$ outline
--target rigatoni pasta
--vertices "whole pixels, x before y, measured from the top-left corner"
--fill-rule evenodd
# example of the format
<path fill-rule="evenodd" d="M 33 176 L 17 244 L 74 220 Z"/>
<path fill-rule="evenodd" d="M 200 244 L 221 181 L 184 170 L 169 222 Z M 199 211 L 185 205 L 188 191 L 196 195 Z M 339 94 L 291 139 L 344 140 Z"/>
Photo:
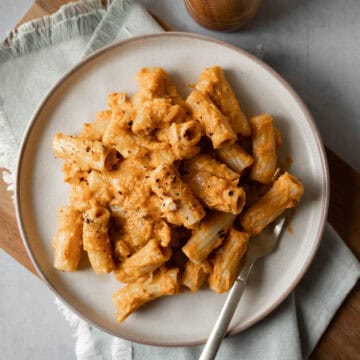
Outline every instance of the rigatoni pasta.
<path fill-rule="evenodd" d="M 265 114 L 250 118 L 250 122 L 252 129 L 252 148 L 254 159 L 254 163 L 251 169 L 250 176 L 252 180 L 267 184 L 273 180 L 273 176 L 276 170 L 277 166 L 276 142 L 275 137 L 275 130 L 274 130 L 272 117 L 268 114 Z"/>
<path fill-rule="evenodd" d="M 254 162 L 254 158 L 244 149 L 237 143 L 236 143 L 216 149 L 216 154 L 219 159 L 223 162 L 231 169 L 241 175 L 245 169 L 249 168 Z"/>
<path fill-rule="evenodd" d="M 180 285 L 178 275 L 179 270 L 175 268 L 167 270 L 163 268 L 154 273 L 153 273 L 130 284 L 129 284 L 113 294 L 112 298 L 117 310 L 115 317 L 119 322 L 123 322 L 130 314 L 138 309 L 142 305 L 159 297 L 167 295 L 173 295 L 178 293 Z"/>
<path fill-rule="evenodd" d="M 229 118 L 231 126 L 236 133 L 243 136 L 251 136 L 251 129 L 246 117 L 240 108 L 239 102 L 237 100 L 234 93 L 225 77 L 223 70 L 218 66 L 213 66 L 205 69 L 200 75 L 199 82 L 195 87 L 199 90 L 208 93 L 210 97 L 222 112 L 225 115 Z"/>
<path fill-rule="evenodd" d="M 199 264 L 196 264 L 191 261 L 189 261 L 185 264 L 183 274 L 181 280 L 181 284 L 190 290 L 190 291 L 195 292 L 199 290 L 206 280 L 212 269 L 211 265 L 207 260 Z"/>
<path fill-rule="evenodd" d="M 228 231 L 231 227 L 235 219 L 235 215 L 228 213 L 216 212 L 212 212 L 207 215 L 205 220 L 201 222 L 199 226 L 194 230 L 192 235 L 182 249 L 189 259 L 196 264 L 200 264 L 206 259 L 211 252 L 221 244 Z"/>
<path fill-rule="evenodd" d="M 192 112 L 193 116 L 202 126 L 206 135 L 209 137 L 215 149 L 234 143 L 237 137 L 229 122 L 228 118 L 217 108 L 208 95 L 209 94 L 199 91 L 193 91 L 186 100 L 187 105 L 189 106 Z"/>
<path fill-rule="evenodd" d="M 112 271 L 114 267 L 112 256 L 111 246 L 108 234 L 108 225 L 110 217 L 110 212 L 105 208 L 97 206 L 94 206 L 84 213 L 83 232 L 83 246 L 89 257 L 89 260 L 94 271 L 98 274 L 104 274 Z"/>
<path fill-rule="evenodd" d="M 184 178 L 186 182 L 190 187 L 196 197 L 200 199 L 207 208 L 225 212 L 229 212 L 235 215 L 239 214 L 245 205 L 246 197 L 245 191 L 239 185 L 239 175 L 233 172 L 223 164 L 206 155 L 201 155 L 184 163 L 184 169 L 185 173 Z"/>
<path fill-rule="evenodd" d="M 164 164 L 159 166 L 155 170 L 151 172 L 150 181 L 152 191 L 158 196 L 161 201 L 161 211 L 164 217 L 172 224 L 185 226 L 187 228 L 191 228 L 205 216 L 205 212 L 202 206 L 191 191 L 190 187 L 183 182 L 179 173 L 173 165 Z"/>
<path fill-rule="evenodd" d="M 251 117 L 249 122 L 241 108 L 223 70 L 216 66 L 204 69 L 198 83 L 185 100 L 162 67 L 144 68 L 137 73 L 138 91 L 134 94 L 115 92 L 108 94 L 108 109 L 97 113 L 92 123 L 85 123 L 81 132 L 77 136 L 59 133 L 54 136 L 53 149 L 55 155 L 65 161 L 63 168 L 64 179 L 70 186 L 69 205 L 60 208 L 58 214 L 58 228 L 53 238 L 54 266 L 61 271 L 75 271 L 82 255 L 86 255 L 95 274 L 114 273 L 115 279 L 126 285 L 113 294 L 117 321 L 122 322 L 142 305 L 161 296 L 177 294 L 185 290 L 195 292 L 207 284 L 214 292 L 225 292 L 232 286 L 252 236 L 256 236 L 285 209 L 296 206 L 304 192 L 301 182 L 293 176 L 279 168 L 276 150 L 282 143 L 280 132 L 274 127 L 272 116 L 265 114 Z"/>
<path fill-rule="evenodd" d="M 280 215 L 285 209 L 296 207 L 303 194 L 303 186 L 299 180 L 294 176 L 286 172 L 275 181 L 269 191 L 253 205 L 245 211 L 241 218 L 241 225 L 248 234 L 253 235 L 259 234 L 263 229 Z"/>
<path fill-rule="evenodd" d="M 213 265 L 213 269 L 209 277 L 209 287 L 216 292 L 221 293 L 229 290 L 233 283 L 238 273 L 240 263 L 247 250 L 249 235 L 246 233 L 238 231 L 232 228 L 226 238 L 223 244 L 216 251 L 212 260 L 211 261 Z"/>
<path fill-rule="evenodd" d="M 54 267 L 63 271 L 76 271 L 81 256 L 82 238 L 82 227 L 83 223 L 82 218 L 82 213 L 70 206 L 65 206 L 58 209 L 58 226 L 56 234 L 54 235 L 52 244 L 54 252 Z"/>
<path fill-rule="evenodd" d="M 130 283 L 147 274 L 153 272 L 162 265 L 170 259 L 172 253 L 171 248 L 167 247 L 166 248 L 162 248 L 157 240 L 152 239 L 147 242 L 147 244 L 138 251 L 128 258 L 116 269 L 115 274 L 116 278 L 120 281 L 124 283 Z"/>
<path fill-rule="evenodd" d="M 74 162 L 79 166 L 81 170 L 88 170 L 93 169 L 101 171 L 112 169 L 114 165 L 119 162 L 119 158 L 115 149 L 105 147 L 99 140 L 88 140 L 84 138 L 67 135 L 59 133 L 54 137 L 53 146 L 53 151 L 56 156 L 60 158 Z"/>

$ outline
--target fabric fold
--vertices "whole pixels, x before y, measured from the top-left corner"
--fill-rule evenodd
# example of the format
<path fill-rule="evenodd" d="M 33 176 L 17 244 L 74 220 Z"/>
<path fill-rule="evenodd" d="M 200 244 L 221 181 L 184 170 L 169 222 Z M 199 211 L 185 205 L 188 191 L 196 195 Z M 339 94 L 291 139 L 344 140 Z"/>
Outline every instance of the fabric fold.
<path fill-rule="evenodd" d="M 94 32 L 84 52 L 84 56 L 88 55 L 100 48 L 116 41 L 127 39 L 127 38 L 140 35 L 164 31 L 143 7 L 133 0 L 113 0 L 99 25 Z"/>
<path fill-rule="evenodd" d="M 0 46 L 0 64 L 12 57 L 16 57 L 21 56 L 38 51 L 54 44 L 68 40 L 75 36 L 79 36 L 94 31 L 103 17 L 106 9 L 100 0 L 89 0 L 87 1 L 80 1 L 63 5 L 56 13 L 25 23 L 9 33 L 5 40 Z"/>

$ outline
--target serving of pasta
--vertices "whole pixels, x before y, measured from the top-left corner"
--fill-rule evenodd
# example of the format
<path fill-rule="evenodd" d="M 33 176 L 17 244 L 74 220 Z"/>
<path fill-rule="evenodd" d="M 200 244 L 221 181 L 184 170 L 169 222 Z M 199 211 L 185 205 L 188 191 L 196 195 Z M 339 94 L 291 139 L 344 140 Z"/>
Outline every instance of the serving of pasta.
<path fill-rule="evenodd" d="M 63 167 L 64 181 L 70 184 L 70 204 L 58 209 L 58 227 L 53 239 L 54 267 L 62 271 L 76 271 L 82 254 L 86 253 L 92 268 L 96 274 L 114 273 L 115 278 L 125 285 L 112 295 L 116 310 L 116 320 L 121 323 L 142 305 L 164 295 L 174 295 L 186 290 L 196 292 L 206 283 L 215 292 L 222 293 L 230 289 L 236 277 L 249 242 L 286 209 L 296 207 L 303 193 L 303 186 L 299 180 L 279 166 L 277 148 L 282 144 L 281 136 L 269 114 L 262 114 L 248 119 L 242 111 L 233 91 L 220 66 L 205 68 L 185 101 L 162 68 L 143 68 L 137 73 L 138 92 L 130 96 L 122 92 L 108 95 L 108 109 L 97 113 L 94 122 L 84 124 L 81 132 L 77 135 L 56 134 L 53 140 L 53 154 L 65 161 Z"/>

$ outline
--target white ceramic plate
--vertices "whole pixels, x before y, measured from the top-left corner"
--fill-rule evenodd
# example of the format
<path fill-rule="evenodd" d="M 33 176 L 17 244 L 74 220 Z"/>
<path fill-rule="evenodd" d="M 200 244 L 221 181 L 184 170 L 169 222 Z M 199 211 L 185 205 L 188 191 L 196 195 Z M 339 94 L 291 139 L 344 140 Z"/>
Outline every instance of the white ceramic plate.
<path fill-rule="evenodd" d="M 110 46 L 86 59 L 58 82 L 43 101 L 33 118 L 23 142 L 19 161 L 17 179 L 17 215 L 24 242 L 37 270 L 52 290 L 83 318 L 111 334 L 138 342 L 166 346 L 182 346 L 204 342 L 214 323 L 226 296 L 203 290 L 195 294 L 187 293 L 158 300 L 142 308 L 120 325 L 115 320 L 111 294 L 120 287 L 111 275 L 97 276 L 89 268 L 73 273 L 62 273 L 52 267 L 51 239 L 56 228 L 56 209 L 67 202 L 69 187 L 62 182 L 61 161 L 54 158 L 51 149 L 52 138 L 56 132 L 75 134 L 80 130 L 82 123 L 92 121 L 96 112 L 106 108 L 107 94 L 117 91 L 135 92 L 136 88 L 135 75 L 141 67 L 158 66 L 165 68 L 184 96 L 190 91 L 188 84 L 195 83 L 204 67 L 214 65 L 222 66 L 246 114 L 251 115 L 267 112 L 271 113 L 283 137 L 282 153 L 291 155 L 293 162 L 291 170 L 304 184 L 305 194 L 292 222 L 293 233 L 286 233 L 275 253 L 257 265 L 251 277 L 243 297 L 230 325 L 231 332 L 236 333 L 254 324 L 268 314 L 285 299 L 301 278 L 309 265 L 319 244 L 326 217 L 328 201 L 328 174 L 323 148 L 313 120 L 302 102 L 286 82 L 268 66 L 246 52 L 221 42 L 196 35 L 181 33 L 165 33 L 136 38 Z"/>

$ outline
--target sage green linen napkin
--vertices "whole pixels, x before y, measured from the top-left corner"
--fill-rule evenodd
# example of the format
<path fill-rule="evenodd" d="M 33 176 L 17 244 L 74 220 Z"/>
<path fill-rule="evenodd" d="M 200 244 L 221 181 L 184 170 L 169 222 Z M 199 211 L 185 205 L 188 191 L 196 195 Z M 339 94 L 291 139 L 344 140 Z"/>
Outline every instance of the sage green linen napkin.
<path fill-rule="evenodd" d="M 158 24 L 152 18 L 137 2 L 129 0 L 113 0 L 106 6 L 102 5 L 100 0 L 72 3 L 64 6 L 54 15 L 25 24 L 9 36 L 7 41 L 0 45 L 0 166 L 9 170 L 3 174 L 9 185 L 9 191 L 13 188 L 18 147 L 27 124 L 41 99 L 56 81 L 83 57 L 112 42 L 133 36 L 162 31 Z M 331 227 L 327 225 L 318 254 L 304 278 L 294 292 L 268 317 L 256 325 L 240 334 L 225 339 L 218 355 L 218 359 L 297 359 L 306 358 L 314 348 L 335 312 L 358 279 L 360 272 L 359 263 Z M 60 310 L 74 329 L 76 340 L 76 354 L 78 359 L 122 359 L 197 359 L 202 347 L 174 348 L 164 348 L 147 346 L 133 343 L 113 337 L 98 330 L 77 317 L 58 300 L 56 300 Z"/>

